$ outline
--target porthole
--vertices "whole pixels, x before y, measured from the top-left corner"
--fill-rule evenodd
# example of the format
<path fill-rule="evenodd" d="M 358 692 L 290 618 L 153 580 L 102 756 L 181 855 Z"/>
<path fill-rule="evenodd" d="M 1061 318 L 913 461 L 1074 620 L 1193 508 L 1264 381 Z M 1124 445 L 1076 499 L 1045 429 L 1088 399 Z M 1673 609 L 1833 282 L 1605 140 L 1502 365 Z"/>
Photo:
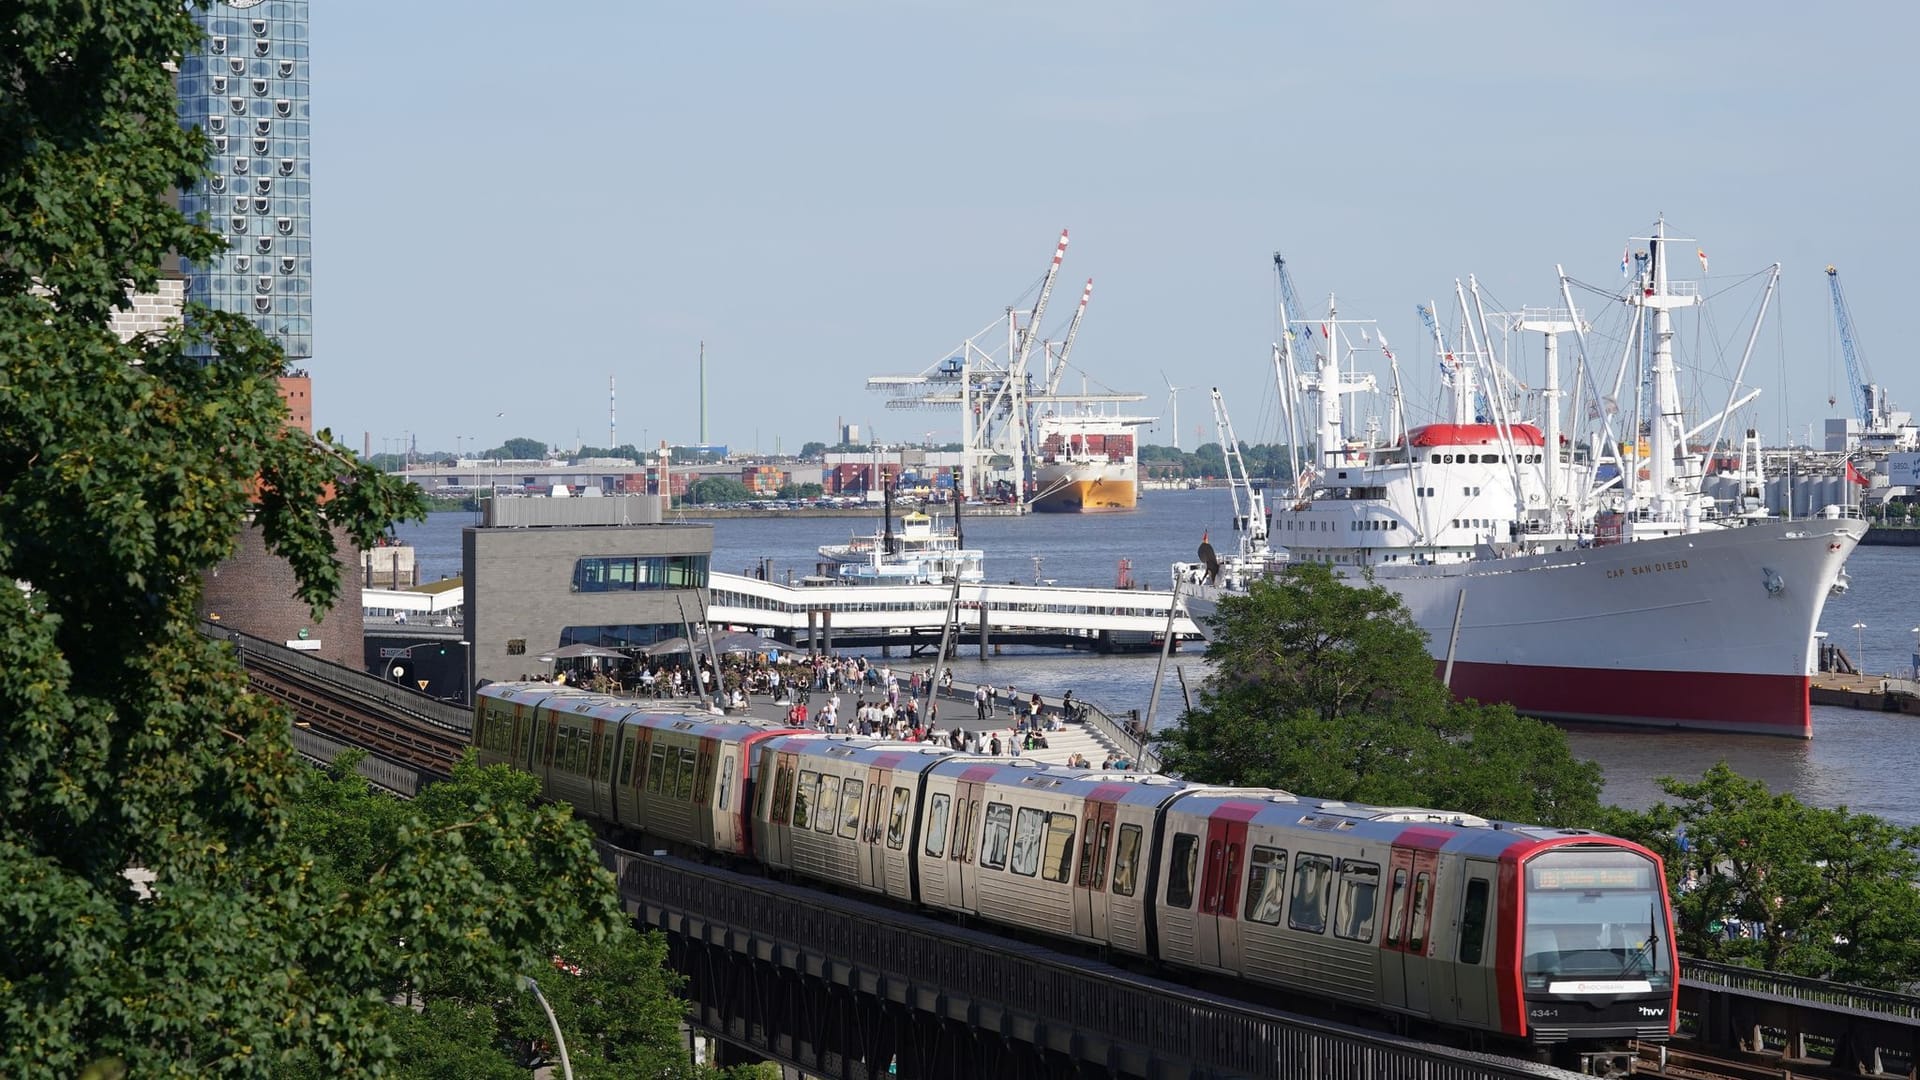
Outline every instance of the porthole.
<path fill-rule="evenodd" d="M 291 274 L 295 272 L 296 266 L 296 261 L 294 257 L 290 256 L 283 256 L 279 261 L 279 269 L 282 274 Z"/>
<path fill-rule="evenodd" d="M 231 112 L 237 115 L 241 115 L 245 113 L 246 105 L 244 98 L 233 97 L 228 99 Z"/>
<path fill-rule="evenodd" d="M 270 208 L 270 201 L 268 198 L 261 197 L 253 199 L 254 212 L 258 214 L 265 214 L 269 212 Z"/>
<path fill-rule="evenodd" d="M 265 96 L 269 88 L 269 82 L 265 79 L 253 79 L 250 83 L 254 96 Z"/>
<path fill-rule="evenodd" d="M 249 167 L 249 159 L 244 157 L 240 157 L 233 160 L 232 168 L 232 172 L 237 175 L 244 175 L 248 173 Z"/>
<path fill-rule="evenodd" d="M 271 296 L 256 296 L 254 299 L 254 306 L 257 313 L 264 314 L 271 313 L 273 300 Z"/>
<path fill-rule="evenodd" d="M 284 177 L 291 177 L 294 173 L 294 160 L 290 158 L 283 158 L 279 160 L 278 170 L 280 175 Z"/>
<path fill-rule="evenodd" d="M 223 55 L 226 51 L 226 37 L 223 35 L 217 35 L 209 38 L 209 50 L 212 55 Z"/>
<path fill-rule="evenodd" d="M 295 62 L 291 60 L 280 60 L 277 67 L 279 77 L 283 78 L 291 78 L 294 74 L 295 66 Z"/>
<path fill-rule="evenodd" d="M 267 32 L 268 22 L 263 19 L 255 19 L 250 21 L 250 26 L 253 34 L 257 37 L 264 36 Z"/>
<path fill-rule="evenodd" d="M 224 133 L 226 125 L 225 117 L 221 115 L 209 115 L 207 124 L 208 130 L 213 133 Z"/>
<path fill-rule="evenodd" d="M 230 229 L 233 234 L 245 234 L 247 231 L 247 219 L 244 217 L 232 217 L 230 220 Z"/>
<path fill-rule="evenodd" d="M 266 137 L 271 135 L 271 120 L 262 118 L 254 120 L 254 135 L 257 137 Z"/>
<path fill-rule="evenodd" d="M 225 94 L 227 91 L 227 78 L 224 76 L 212 76 L 210 80 L 211 91 L 216 94 Z"/>
<path fill-rule="evenodd" d="M 235 271 L 243 273 L 249 271 L 251 264 L 251 256 L 243 254 L 234 255 L 233 266 Z"/>
<path fill-rule="evenodd" d="M 275 114 L 281 117 L 289 117 L 291 114 L 291 102 L 287 99 L 278 99 L 275 103 Z"/>
<path fill-rule="evenodd" d="M 271 178 L 259 177 L 254 180 L 255 188 L 255 194 L 264 196 L 271 194 L 272 182 Z"/>
<path fill-rule="evenodd" d="M 291 218 L 285 217 L 277 218 L 276 224 L 278 231 L 281 235 L 292 235 L 293 231 L 293 222 Z"/>
<path fill-rule="evenodd" d="M 256 237 L 256 252 L 263 255 L 272 253 L 274 241 L 272 237 L 263 236 L 261 237 Z"/>
<path fill-rule="evenodd" d="M 269 152 L 269 140 L 265 138 L 254 138 L 252 142 L 253 153 L 257 156 L 266 156 Z"/>
<path fill-rule="evenodd" d="M 225 153 L 227 148 L 227 140 L 225 136 L 215 136 L 212 140 L 213 148 L 216 153 Z"/>
<path fill-rule="evenodd" d="M 256 278 L 255 286 L 258 293 L 271 293 L 273 286 L 274 278 L 270 276 L 260 276 Z"/>
<path fill-rule="evenodd" d="M 232 213 L 239 214 L 243 214 L 247 212 L 248 200 L 245 195 L 234 196 Z"/>
<path fill-rule="evenodd" d="M 240 76 L 246 74 L 246 60 L 238 58 L 230 58 L 228 71 L 235 76 Z"/>
<path fill-rule="evenodd" d="M 254 42 L 254 55 L 257 57 L 266 57 L 270 55 L 271 51 L 271 40 L 264 38 L 257 38 Z"/>
<path fill-rule="evenodd" d="M 226 181 L 224 176 L 218 175 L 213 175 L 208 178 L 208 186 L 211 193 L 216 194 L 224 193 L 226 189 Z"/>

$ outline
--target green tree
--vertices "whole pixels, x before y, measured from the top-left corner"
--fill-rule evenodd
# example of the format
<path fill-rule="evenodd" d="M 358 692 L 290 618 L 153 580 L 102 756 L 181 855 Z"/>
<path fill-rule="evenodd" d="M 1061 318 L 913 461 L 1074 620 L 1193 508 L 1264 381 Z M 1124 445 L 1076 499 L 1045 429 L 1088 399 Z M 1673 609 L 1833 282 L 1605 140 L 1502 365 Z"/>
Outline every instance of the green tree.
<path fill-rule="evenodd" d="M 1213 672 L 1202 686 L 1195 708 L 1156 737 L 1166 771 L 1204 782 L 1287 789 L 1318 797 L 1386 804 L 1418 804 L 1534 823 L 1585 824 L 1598 812 L 1599 768 L 1573 759 L 1559 730 L 1501 707 L 1453 702 L 1436 679 L 1424 636 L 1395 594 L 1376 584 L 1348 585 L 1323 563 L 1297 563 L 1278 577 L 1256 581 L 1246 596 L 1225 596 L 1211 621 Z"/>
<path fill-rule="evenodd" d="M 807 460 L 815 460 L 823 456 L 827 450 L 827 444 L 820 441 L 810 441 L 803 444 L 797 457 Z"/>
<path fill-rule="evenodd" d="M 1662 778 L 1662 787 L 1674 800 L 1641 812 L 1614 809 L 1599 825 L 1608 831 L 1640 841 L 1663 856 L 1674 896 L 1680 948 L 1690 955 L 1815 977 L 1896 989 L 1910 988 L 1920 967 L 1920 942 L 1912 931 L 1920 922 L 1920 829 L 1895 826 L 1875 816 L 1806 805 L 1788 793 L 1771 793 L 1763 782 L 1739 776 L 1721 762 L 1696 781 Z M 1758 936 L 1730 935 L 1727 928 L 1734 922 L 1758 928 Z"/>
<path fill-rule="evenodd" d="M 620 912 L 611 882 L 597 863 L 586 828 L 558 806 L 540 804 L 534 778 L 501 765 L 482 769 L 468 758 L 448 781 L 431 786 L 409 803 L 378 793 L 353 771 L 360 754 L 350 752 L 316 777 L 293 802 L 291 839 L 309 853 L 308 872 L 324 894 L 365 914 L 375 936 L 399 955 L 406 976 L 380 988 L 389 1000 L 403 994 L 422 1011 L 378 1005 L 368 1018 L 390 1035 L 403 1076 L 524 1076 L 525 1049 L 549 1039 L 545 1013 L 512 982 L 519 972 L 536 976 L 563 1027 L 577 1075 L 694 1076 L 677 1034 L 684 1007 L 674 994 L 678 981 L 666 969 L 664 939 L 636 931 Z M 429 872 L 438 884 L 426 895 L 394 896 L 386 882 L 416 866 Z M 331 1075 L 331 1066 L 310 1053 L 280 1072 L 286 1077 Z M 478 942 L 450 952 L 440 936 L 450 929 Z M 460 914 L 445 922 L 424 913 L 437 909 Z"/>
<path fill-rule="evenodd" d="M 230 555 L 241 529 L 251 527 L 292 568 L 297 596 L 321 611 L 339 595 L 338 531 L 369 547 L 393 519 L 419 515 L 420 493 L 359 462 L 332 439 L 291 430 L 275 384 L 285 359 L 245 318 L 194 310 L 187 325 L 121 342 L 106 325 L 131 288 L 152 289 L 163 255 L 207 260 L 221 241 L 179 214 L 169 193 L 195 184 L 206 161 L 204 137 L 179 127 L 169 62 L 199 45 L 187 8 L 170 0 L 32 0 L 1 16 L 0 175 L 0 579 L 24 585 L 0 590 L 0 1075 L 77 1075 L 91 1066 L 143 1075 L 261 1075 L 303 1063 L 334 1076 L 377 1072 L 395 1053 L 390 994 L 457 978 L 479 983 L 551 961 L 544 913 L 577 911 L 612 940 L 621 913 L 578 828 L 557 811 L 499 800 L 444 826 L 396 825 L 397 850 L 355 881 L 320 871 L 293 811 L 309 772 L 290 751 L 286 713 L 250 691 L 230 648 L 196 632 L 201 577 Z M 151 892 L 137 892 L 122 873 L 136 867 L 152 875 Z M 504 879 L 488 874 L 509 862 L 529 869 Z M 219 359 L 205 364 L 187 353 L 202 344 Z"/>
<path fill-rule="evenodd" d="M 822 485 L 818 483 L 795 483 L 789 482 L 780 489 L 778 497 L 785 500 L 804 499 L 815 499 L 820 497 L 825 493 Z"/>
<path fill-rule="evenodd" d="M 546 459 L 548 448 L 544 442 L 525 437 L 508 438 L 500 447 L 482 456 L 516 460 L 541 460 Z"/>
<path fill-rule="evenodd" d="M 700 504 L 711 504 L 749 501 L 753 496 L 744 483 L 732 477 L 712 476 L 695 481 L 687 486 L 686 498 L 689 502 Z"/>

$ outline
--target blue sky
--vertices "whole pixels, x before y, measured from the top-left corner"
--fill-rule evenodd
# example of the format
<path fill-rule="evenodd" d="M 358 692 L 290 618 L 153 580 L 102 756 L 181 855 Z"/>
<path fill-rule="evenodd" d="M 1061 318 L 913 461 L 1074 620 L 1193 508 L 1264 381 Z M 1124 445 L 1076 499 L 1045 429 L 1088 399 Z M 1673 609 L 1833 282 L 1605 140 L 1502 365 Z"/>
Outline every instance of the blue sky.
<path fill-rule="evenodd" d="M 1659 214 L 1709 252 L 1716 287 L 1779 260 L 1785 279 L 1748 379 L 1767 390 L 1747 416 L 1774 440 L 1846 409 L 1845 381 L 1823 269 L 1839 265 L 1867 363 L 1901 406 L 1920 410 L 1920 379 L 1896 349 L 1916 238 L 1907 57 L 1919 17 L 1900 5 L 1209 4 L 961 2 L 405 4 L 328 0 L 313 5 L 316 420 L 349 445 L 489 446 L 519 434 L 569 446 L 606 442 L 608 375 L 618 376 L 621 442 L 697 439 L 697 343 L 708 343 L 710 438 L 743 449 L 794 451 L 844 418 L 890 442 L 958 439 L 956 415 L 886 409 L 866 376 L 921 371 L 1013 304 L 1026 305 L 1063 226 L 1073 239 L 1044 329 L 1057 338 L 1087 276 L 1097 284 L 1073 357 L 1096 385 L 1148 393 L 1138 411 L 1165 417 L 1165 383 L 1223 389 L 1241 439 L 1265 442 L 1277 426 L 1267 349 L 1275 336 L 1271 252 L 1281 249 L 1310 304 L 1337 292 L 1343 315 L 1380 320 L 1424 404 L 1434 366 L 1414 308 L 1471 272 L 1505 306 L 1557 304 L 1554 263 L 1595 284 L 1618 285 L 1621 247 Z M 1202 389 L 1181 395 L 1182 444 L 1208 414 Z M 1718 335 L 1736 339 L 1748 293 L 1718 311 Z M 1170 442 L 1165 419 L 1146 441 Z"/>

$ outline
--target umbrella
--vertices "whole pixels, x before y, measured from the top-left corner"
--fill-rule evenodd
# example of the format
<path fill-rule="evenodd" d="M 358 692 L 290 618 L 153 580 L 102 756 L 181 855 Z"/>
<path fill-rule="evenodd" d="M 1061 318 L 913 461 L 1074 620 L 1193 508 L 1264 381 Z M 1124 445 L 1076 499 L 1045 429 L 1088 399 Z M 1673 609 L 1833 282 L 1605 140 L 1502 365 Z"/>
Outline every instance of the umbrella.
<path fill-rule="evenodd" d="M 711 635 L 711 642 L 715 651 L 723 653 L 753 652 L 778 644 L 754 634 L 743 632 L 720 632 Z"/>
<path fill-rule="evenodd" d="M 567 659 L 596 657 L 605 658 L 624 658 L 626 654 L 615 650 L 588 644 L 581 643 L 563 647 L 554 651 L 550 654 L 553 659 Z"/>
<path fill-rule="evenodd" d="M 646 647 L 643 651 L 650 656 L 659 656 L 692 651 L 691 643 L 684 637 L 672 637 Z"/>

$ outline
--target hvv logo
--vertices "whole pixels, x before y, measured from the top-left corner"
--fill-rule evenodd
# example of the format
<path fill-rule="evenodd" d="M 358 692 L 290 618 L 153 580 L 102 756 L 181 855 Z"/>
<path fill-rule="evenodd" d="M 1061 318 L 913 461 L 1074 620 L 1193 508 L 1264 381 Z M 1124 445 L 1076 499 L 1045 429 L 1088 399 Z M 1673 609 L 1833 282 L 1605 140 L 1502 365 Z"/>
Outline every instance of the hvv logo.
<path fill-rule="evenodd" d="M 1656 1017 L 1663 1016 L 1667 1010 L 1663 1007 L 1657 1007 L 1639 1006 L 1639 1013 L 1644 1017 Z"/>

